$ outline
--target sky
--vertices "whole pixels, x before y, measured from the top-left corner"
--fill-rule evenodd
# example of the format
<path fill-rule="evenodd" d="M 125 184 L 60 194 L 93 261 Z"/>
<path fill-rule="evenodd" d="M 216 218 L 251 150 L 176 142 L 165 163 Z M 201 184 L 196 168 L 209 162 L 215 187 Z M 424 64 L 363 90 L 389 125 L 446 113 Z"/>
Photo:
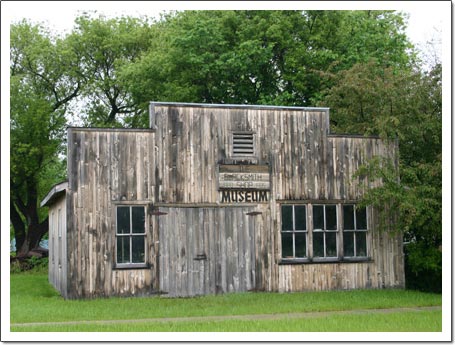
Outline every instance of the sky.
<path fill-rule="evenodd" d="M 435 33 L 435 28 L 442 28 L 443 22 L 450 19 L 450 1 L 409 1 L 405 2 L 399 1 L 391 1 L 377 2 L 373 1 L 355 2 L 342 1 L 336 2 L 286 1 L 262 2 L 234 2 L 213 1 L 207 2 L 190 1 L 186 2 L 124 1 L 36 1 L 2 1 L 2 18 L 4 12 L 7 20 L 12 21 L 17 21 L 23 18 L 27 18 L 39 22 L 45 22 L 50 29 L 59 32 L 69 32 L 73 25 L 75 17 L 85 11 L 96 11 L 111 17 L 123 15 L 139 16 L 144 15 L 157 17 L 162 10 L 178 9 L 180 10 L 189 9 L 315 9 L 391 9 L 402 10 L 410 14 L 409 23 L 407 33 L 412 42 L 416 44 L 422 44 L 431 38 Z"/>

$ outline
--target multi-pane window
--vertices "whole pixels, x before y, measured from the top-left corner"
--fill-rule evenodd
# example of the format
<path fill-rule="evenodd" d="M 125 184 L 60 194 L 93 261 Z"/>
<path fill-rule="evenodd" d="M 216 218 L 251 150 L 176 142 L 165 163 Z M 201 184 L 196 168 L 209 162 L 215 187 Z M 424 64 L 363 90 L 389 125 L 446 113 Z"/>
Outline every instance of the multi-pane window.
<path fill-rule="evenodd" d="M 124 265 L 145 264 L 145 210 L 144 206 L 118 206 L 116 209 L 117 228 L 116 233 L 116 261 L 119 266 Z"/>
<path fill-rule="evenodd" d="M 336 205 L 313 205 L 313 257 L 337 257 L 337 209 Z"/>
<path fill-rule="evenodd" d="M 281 209 L 281 258 L 285 260 L 303 259 L 300 261 L 325 261 L 340 260 L 344 257 L 348 260 L 366 260 L 368 256 L 368 248 L 367 243 L 368 235 L 367 208 L 361 208 L 353 204 L 333 203 L 325 204 L 282 204 Z"/>
<path fill-rule="evenodd" d="M 354 205 L 343 205 L 343 241 L 344 257 L 367 257 L 367 242 L 366 238 L 367 234 L 367 215 L 366 208 L 359 208 Z"/>
<path fill-rule="evenodd" d="M 282 255 L 283 258 L 303 258 L 307 257 L 307 237 L 306 214 L 306 205 L 283 205 L 281 209 L 282 230 L 281 233 Z"/>

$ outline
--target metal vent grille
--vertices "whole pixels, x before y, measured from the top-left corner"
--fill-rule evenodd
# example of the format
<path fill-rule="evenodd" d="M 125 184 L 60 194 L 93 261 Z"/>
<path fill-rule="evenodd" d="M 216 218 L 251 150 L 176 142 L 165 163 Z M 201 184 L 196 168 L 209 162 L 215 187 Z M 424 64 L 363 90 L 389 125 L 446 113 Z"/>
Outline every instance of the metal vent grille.
<path fill-rule="evenodd" d="M 254 138 L 253 133 L 237 132 L 239 133 L 233 133 L 233 155 L 254 155 Z"/>

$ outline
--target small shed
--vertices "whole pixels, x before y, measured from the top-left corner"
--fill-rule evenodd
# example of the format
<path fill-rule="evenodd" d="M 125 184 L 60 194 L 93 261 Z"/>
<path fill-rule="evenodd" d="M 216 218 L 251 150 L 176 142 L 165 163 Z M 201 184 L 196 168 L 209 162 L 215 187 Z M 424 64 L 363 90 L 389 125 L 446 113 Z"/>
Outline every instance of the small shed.
<path fill-rule="evenodd" d="M 68 181 L 53 188 L 42 204 L 49 207 L 50 220 L 49 239 L 49 280 L 65 298 L 86 298 L 102 296 L 137 296 L 159 294 L 170 296 L 189 296 L 246 291 L 308 291 L 338 289 L 404 287 L 404 270 L 402 237 L 379 231 L 377 211 L 372 207 L 360 208 L 358 204 L 364 192 L 380 183 L 353 177 L 359 166 L 375 156 L 388 157 L 397 162 L 397 143 L 383 141 L 376 137 L 329 134 L 329 109 L 252 105 L 200 104 L 151 102 L 150 107 L 150 127 L 145 129 L 68 128 Z"/>

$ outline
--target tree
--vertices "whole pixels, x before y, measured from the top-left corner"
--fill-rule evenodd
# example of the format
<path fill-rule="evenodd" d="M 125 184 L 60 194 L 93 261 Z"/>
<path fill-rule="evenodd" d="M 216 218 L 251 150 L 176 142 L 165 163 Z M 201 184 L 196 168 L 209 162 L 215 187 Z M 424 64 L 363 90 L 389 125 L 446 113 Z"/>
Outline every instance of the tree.
<path fill-rule="evenodd" d="M 30 250 L 38 246 L 41 239 L 48 229 L 47 217 L 39 211 L 39 201 L 49 189 L 50 185 L 63 176 L 65 171 L 53 169 L 52 164 L 59 164 L 59 153 L 62 153 L 62 148 L 65 124 L 65 108 L 70 100 L 77 96 L 81 86 L 80 81 L 76 75 L 71 72 L 72 56 L 62 40 L 53 40 L 42 27 L 24 21 L 11 26 L 10 74 L 11 78 L 10 95 L 11 99 L 10 122 L 11 144 L 10 217 L 15 233 L 17 256 L 27 256 Z M 54 176 L 48 176 L 52 170 Z"/>
<path fill-rule="evenodd" d="M 407 66 L 411 59 L 407 50 L 410 46 L 404 33 L 404 23 L 401 14 L 390 11 L 187 11 L 168 15 L 154 27 L 156 45 L 139 59 L 122 70 L 122 78 L 129 81 L 128 87 L 137 103 L 144 107 L 149 100 L 219 103 L 240 103 L 312 106 L 321 98 L 320 94 L 328 81 L 321 78 L 321 72 L 347 70 L 356 63 L 375 58 L 385 66 Z"/>
<path fill-rule="evenodd" d="M 137 126 L 137 117 L 140 116 L 141 110 L 131 98 L 124 85 L 117 75 L 120 68 L 135 61 L 150 45 L 150 35 L 151 31 L 147 21 L 128 17 L 108 19 L 102 16 L 94 18 L 87 14 L 76 18 L 75 22 L 76 26 L 72 33 L 65 40 L 76 58 L 77 68 L 84 81 L 84 86 L 81 91 L 81 101 L 86 104 L 85 117 L 85 125 L 114 127 L 123 125 L 130 126 Z"/>
<path fill-rule="evenodd" d="M 407 286 L 416 288 L 441 292 L 442 198 L 442 102 L 441 65 L 437 64 L 430 72 L 422 72 L 417 69 L 397 70 L 391 67 L 383 68 L 373 61 L 367 64 L 358 64 L 348 70 L 330 76 L 335 85 L 324 93 L 324 105 L 332 107 L 333 131 L 342 133 L 351 132 L 380 135 L 384 140 L 399 140 L 399 164 L 398 169 L 390 162 L 376 158 L 360 169 L 357 174 L 368 176 L 372 179 L 382 179 L 383 185 L 367 192 L 362 203 L 366 205 L 374 205 L 382 217 L 393 217 L 397 220 L 393 231 L 403 233 L 407 243 L 406 260 Z"/>

